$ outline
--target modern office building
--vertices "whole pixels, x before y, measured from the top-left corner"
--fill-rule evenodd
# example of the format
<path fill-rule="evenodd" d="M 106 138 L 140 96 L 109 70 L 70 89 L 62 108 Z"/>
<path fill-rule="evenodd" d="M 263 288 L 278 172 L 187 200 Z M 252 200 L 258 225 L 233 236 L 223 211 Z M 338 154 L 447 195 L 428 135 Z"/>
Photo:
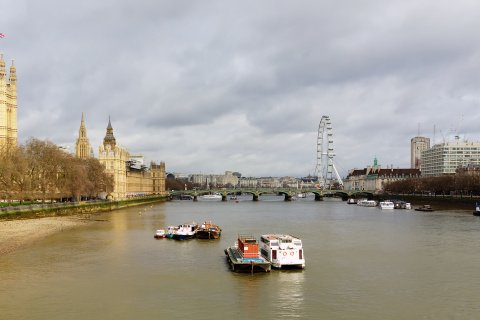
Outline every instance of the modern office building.
<path fill-rule="evenodd" d="M 430 140 L 429 138 L 421 137 L 415 137 L 411 139 L 411 168 L 414 169 L 419 169 L 421 170 L 422 163 L 421 158 L 421 152 L 430 148 Z"/>
<path fill-rule="evenodd" d="M 455 174 L 457 168 L 480 165 L 480 143 L 464 142 L 449 142 L 445 143 L 437 144 L 432 147 L 421 152 L 421 168 L 422 176 L 438 176 L 451 174 Z"/>

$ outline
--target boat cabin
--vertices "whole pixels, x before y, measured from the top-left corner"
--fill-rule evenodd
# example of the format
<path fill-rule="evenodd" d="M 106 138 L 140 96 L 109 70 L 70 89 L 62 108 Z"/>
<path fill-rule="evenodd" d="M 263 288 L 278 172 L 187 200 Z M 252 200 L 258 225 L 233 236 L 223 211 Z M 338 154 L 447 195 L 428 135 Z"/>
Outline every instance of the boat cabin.
<path fill-rule="evenodd" d="M 305 268 L 305 262 L 302 243 L 301 239 L 290 235 L 280 235 L 273 234 L 269 235 L 262 235 L 261 240 L 261 256 L 271 262 L 273 267 L 280 268 L 283 266 L 293 266 L 301 268 Z"/>
<path fill-rule="evenodd" d="M 243 258 L 258 258 L 259 256 L 259 247 L 256 239 L 251 235 L 239 235 L 238 238 L 238 242 L 237 240 L 239 250 L 243 253 Z"/>

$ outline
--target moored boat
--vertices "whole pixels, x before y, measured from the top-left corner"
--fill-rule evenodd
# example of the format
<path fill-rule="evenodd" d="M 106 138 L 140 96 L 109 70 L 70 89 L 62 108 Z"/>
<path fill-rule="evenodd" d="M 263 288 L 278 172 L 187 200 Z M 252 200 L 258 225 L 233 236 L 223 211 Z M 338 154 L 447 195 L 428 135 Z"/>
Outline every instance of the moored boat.
<path fill-rule="evenodd" d="M 165 230 L 163 229 L 159 229 L 158 231 L 157 229 L 155 236 L 154 234 L 154 238 L 158 239 L 163 238 L 165 238 Z"/>
<path fill-rule="evenodd" d="M 206 200 L 220 200 L 222 199 L 222 195 L 214 192 L 214 193 L 207 194 L 200 196 L 201 199 Z"/>
<path fill-rule="evenodd" d="M 373 200 L 361 199 L 363 200 L 359 200 L 357 203 L 358 206 L 373 207 L 379 206 L 378 205 L 377 201 Z"/>
<path fill-rule="evenodd" d="M 395 208 L 394 203 L 394 202 L 387 200 L 385 201 L 380 201 L 379 204 L 379 208 L 382 209 L 393 209 Z"/>
<path fill-rule="evenodd" d="M 234 246 L 232 246 L 224 250 L 226 258 L 234 272 L 246 272 L 250 273 L 259 272 L 270 272 L 271 268 L 271 263 L 260 256 L 258 244 L 255 238 L 251 235 L 239 235 L 237 241 Z"/>
<path fill-rule="evenodd" d="M 193 238 L 195 236 L 198 225 L 196 222 L 189 222 L 191 223 L 186 223 L 179 226 L 173 235 L 173 239 L 178 240 L 184 240 Z"/>
<path fill-rule="evenodd" d="M 435 210 L 429 205 L 424 205 L 418 208 L 415 208 L 415 212 L 416 211 L 431 212 Z"/>
<path fill-rule="evenodd" d="M 480 208 L 477 202 L 476 204 L 475 211 L 473 213 L 474 216 L 480 216 Z"/>
<path fill-rule="evenodd" d="M 261 244 L 261 254 L 266 260 L 271 261 L 272 267 L 279 268 L 286 267 L 305 268 L 305 260 L 302 242 L 299 238 L 289 235 L 268 234 L 266 235 L 262 235 L 260 240 Z"/>
<path fill-rule="evenodd" d="M 219 226 L 215 225 L 212 224 L 211 221 L 207 221 L 202 224 L 196 231 L 196 238 L 203 239 L 217 239 L 220 237 L 221 233 L 221 229 Z"/>
<path fill-rule="evenodd" d="M 350 197 L 347 201 L 347 204 L 357 204 L 357 199 L 351 198 Z"/>
<path fill-rule="evenodd" d="M 165 232 L 165 237 L 168 238 L 173 238 L 173 236 L 175 233 L 177 229 L 177 227 L 173 226 L 169 226 L 167 229 L 166 234 Z"/>

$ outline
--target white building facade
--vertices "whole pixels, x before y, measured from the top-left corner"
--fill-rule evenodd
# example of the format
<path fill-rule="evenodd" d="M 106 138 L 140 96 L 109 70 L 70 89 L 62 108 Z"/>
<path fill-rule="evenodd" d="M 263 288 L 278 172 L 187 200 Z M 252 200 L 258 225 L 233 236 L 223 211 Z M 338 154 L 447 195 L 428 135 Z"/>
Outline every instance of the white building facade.
<path fill-rule="evenodd" d="M 480 165 L 480 143 L 462 142 L 449 142 L 434 145 L 432 148 L 422 151 L 421 156 L 422 164 L 421 168 L 422 176 L 437 176 L 455 174 L 457 168 Z"/>

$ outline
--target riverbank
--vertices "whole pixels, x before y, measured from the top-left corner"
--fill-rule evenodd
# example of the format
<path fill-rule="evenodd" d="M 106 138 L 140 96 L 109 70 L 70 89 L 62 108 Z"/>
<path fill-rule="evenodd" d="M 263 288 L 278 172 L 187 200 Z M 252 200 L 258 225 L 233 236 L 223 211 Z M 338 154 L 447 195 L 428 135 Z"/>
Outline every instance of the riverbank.
<path fill-rule="evenodd" d="M 19 208 L 12 208 L 7 213 L 0 212 L 0 256 L 6 254 L 10 253 L 42 240 L 51 235 L 76 227 L 85 225 L 94 222 L 102 212 L 111 211 L 127 207 L 143 205 L 154 203 L 167 201 L 166 196 L 160 197 L 152 197 L 136 198 L 118 201 L 111 201 L 89 202 L 54 204 L 35 206 L 27 206 L 22 210 Z"/>
<path fill-rule="evenodd" d="M 27 219 L 5 220 L 0 221 L 0 255 L 8 254 L 38 242 L 54 234 L 76 227 L 92 223 L 97 218 L 99 214 L 78 214 L 78 215 L 55 217 L 49 217 L 33 219 Z"/>

